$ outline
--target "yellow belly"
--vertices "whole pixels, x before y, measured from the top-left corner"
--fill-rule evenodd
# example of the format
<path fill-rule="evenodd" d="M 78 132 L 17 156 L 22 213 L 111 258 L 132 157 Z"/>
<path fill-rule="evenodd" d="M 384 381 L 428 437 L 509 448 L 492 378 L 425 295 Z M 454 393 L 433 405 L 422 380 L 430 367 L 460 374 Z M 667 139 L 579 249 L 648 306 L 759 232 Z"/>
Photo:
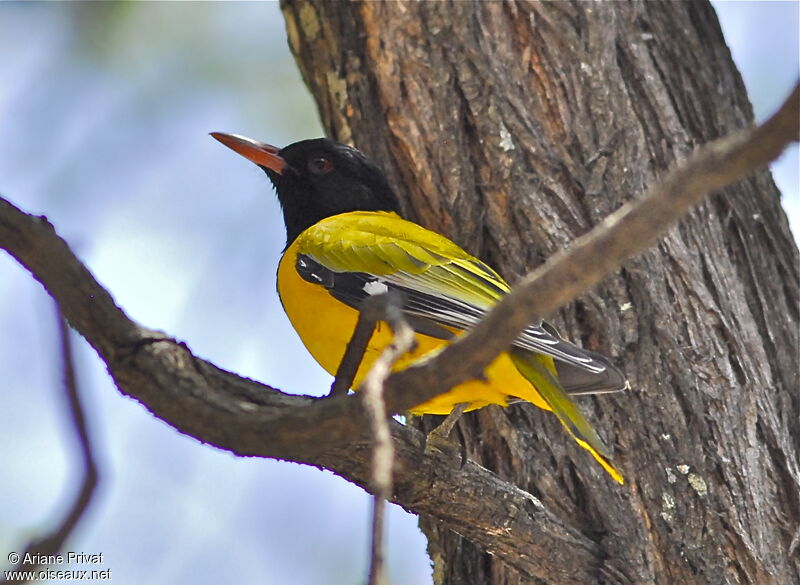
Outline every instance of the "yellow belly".
<path fill-rule="evenodd" d="M 295 268 L 297 252 L 294 242 L 285 253 L 278 268 L 278 290 L 284 310 L 308 351 L 327 372 L 334 376 L 343 356 L 345 348 L 355 328 L 358 312 L 331 296 L 323 286 L 310 283 L 300 277 Z M 469 403 L 470 410 L 493 404 L 505 405 L 508 396 L 519 397 L 549 411 L 549 408 L 532 386 L 518 371 L 506 354 L 501 354 L 486 370 L 486 380 L 468 381 L 412 409 L 414 414 L 448 414 L 458 403 Z M 385 323 L 379 323 L 371 339 L 354 381 L 354 389 L 358 387 L 376 358 L 392 339 L 391 331 Z M 416 333 L 418 343 L 415 350 L 401 358 L 394 369 L 401 369 L 439 349 L 446 341 Z"/>

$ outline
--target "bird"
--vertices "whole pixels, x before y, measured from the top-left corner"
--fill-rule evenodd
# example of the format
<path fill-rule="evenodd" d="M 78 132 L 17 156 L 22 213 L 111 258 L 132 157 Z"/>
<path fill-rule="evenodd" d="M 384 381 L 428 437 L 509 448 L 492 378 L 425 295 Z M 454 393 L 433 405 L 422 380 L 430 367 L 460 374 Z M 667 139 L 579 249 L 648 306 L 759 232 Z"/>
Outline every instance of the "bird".
<path fill-rule="evenodd" d="M 397 362 L 395 368 L 403 368 L 436 352 L 479 321 L 511 288 L 496 271 L 446 237 L 402 217 L 400 204 L 383 171 L 359 150 L 326 138 L 303 140 L 280 148 L 239 135 L 212 131 L 211 136 L 261 168 L 274 186 L 286 226 L 287 242 L 277 269 L 277 290 L 284 310 L 309 353 L 334 377 L 356 324 L 361 304 L 368 296 L 398 290 L 404 297 L 403 311 L 415 331 L 416 347 Z M 486 368 L 484 379 L 467 381 L 409 410 L 413 414 L 447 414 L 522 401 L 553 412 L 569 434 L 620 484 L 625 480 L 612 462 L 610 451 L 571 399 L 573 395 L 613 392 L 629 388 L 625 375 L 603 355 L 579 347 L 560 337 L 556 329 L 542 320 L 527 327 L 512 344 Z M 377 327 L 352 382 L 355 391 L 380 353 L 392 340 L 392 333 L 385 327 Z"/>

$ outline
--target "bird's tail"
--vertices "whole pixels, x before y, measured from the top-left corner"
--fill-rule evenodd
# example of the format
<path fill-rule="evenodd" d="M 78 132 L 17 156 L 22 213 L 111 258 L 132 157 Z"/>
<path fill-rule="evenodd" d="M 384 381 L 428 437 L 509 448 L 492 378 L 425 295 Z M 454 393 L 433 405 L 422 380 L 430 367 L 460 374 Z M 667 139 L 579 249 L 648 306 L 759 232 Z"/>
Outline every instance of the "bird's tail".
<path fill-rule="evenodd" d="M 578 444 L 589 452 L 618 483 L 624 483 L 623 477 L 610 461 L 609 451 L 598 435 L 578 409 L 553 373 L 554 368 L 551 358 L 537 354 L 528 350 L 517 348 L 512 348 L 509 353 L 512 360 L 518 370 L 533 386 Z"/>

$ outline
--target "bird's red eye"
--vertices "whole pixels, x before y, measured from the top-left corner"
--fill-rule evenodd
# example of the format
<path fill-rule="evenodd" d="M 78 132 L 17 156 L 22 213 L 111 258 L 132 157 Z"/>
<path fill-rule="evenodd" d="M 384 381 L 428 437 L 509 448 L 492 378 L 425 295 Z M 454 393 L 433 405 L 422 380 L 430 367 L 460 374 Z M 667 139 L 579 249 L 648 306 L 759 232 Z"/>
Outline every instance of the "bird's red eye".
<path fill-rule="evenodd" d="M 322 156 L 318 156 L 313 158 L 309 161 L 308 166 L 309 170 L 314 174 L 318 175 L 322 175 L 330 172 L 333 168 L 333 164 L 329 158 Z"/>

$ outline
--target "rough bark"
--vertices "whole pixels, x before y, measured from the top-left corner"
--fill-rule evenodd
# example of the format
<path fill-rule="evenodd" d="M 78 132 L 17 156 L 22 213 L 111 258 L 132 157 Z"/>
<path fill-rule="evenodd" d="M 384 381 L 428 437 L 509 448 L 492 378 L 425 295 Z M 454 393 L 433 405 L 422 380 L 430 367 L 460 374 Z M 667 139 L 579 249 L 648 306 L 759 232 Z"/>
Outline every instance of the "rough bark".
<path fill-rule="evenodd" d="M 637 196 L 698 145 L 752 124 L 752 111 L 710 5 L 704 2 L 671 3 L 495 2 L 350 3 L 283 0 L 289 40 L 330 136 L 362 148 L 385 167 L 413 219 L 448 235 L 499 269 L 511 281 L 578 237 L 627 200 Z M 763 171 L 713 197 L 686 217 L 665 239 L 553 318 L 566 336 L 613 357 L 630 378 L 635 391 L 580 403 L 610 443 L 628 484 L 619 488 L 567 438 L 552 417 L 527 405 L 484 409 L 464 417 L 457 431 L 470 458 L 540 499 L 546 507 L 600 546 L 600 557 L 613 560 L 596 580 L 638 583 L 788 583 L 800 580 L 799 555 L 788 550 L 800 523 L 800 431 L 797 362 L 798 332 L 798 255 L 769 172 Z M 429 538 L 437 583 L 560 583 L 559 576 L 536 578 L 523 574 L 425 515 L 420 522 Z"/>

